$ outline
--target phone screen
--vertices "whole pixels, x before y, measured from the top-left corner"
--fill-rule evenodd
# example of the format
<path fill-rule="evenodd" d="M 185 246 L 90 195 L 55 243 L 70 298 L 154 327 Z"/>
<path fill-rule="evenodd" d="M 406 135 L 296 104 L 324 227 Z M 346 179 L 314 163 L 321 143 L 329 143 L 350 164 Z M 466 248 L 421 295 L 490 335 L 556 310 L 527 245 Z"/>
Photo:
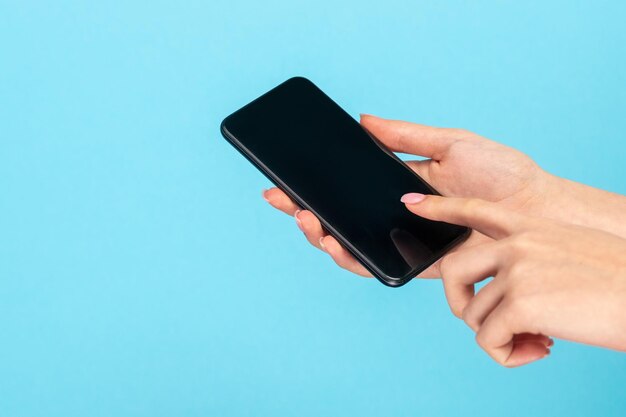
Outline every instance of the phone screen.
<path fill-rule="evenodd" d="M 315 213 L 326 227 L 348 247 L 366 267 L 388 285 L 401 285 L 441 256 L 453 243 L 466 234 L 468 228 L 420 218 L 408 211 L 400 199 L 403 194 L 410 192 L 433 194 L 434 190 L 393 154 L 385 149 L 362 128 L 360 124 L 310 81 L 300 76 L 288 80 L 226 118 L 222 125 L 223 134 L 276 183 L 301 204 Z"/>

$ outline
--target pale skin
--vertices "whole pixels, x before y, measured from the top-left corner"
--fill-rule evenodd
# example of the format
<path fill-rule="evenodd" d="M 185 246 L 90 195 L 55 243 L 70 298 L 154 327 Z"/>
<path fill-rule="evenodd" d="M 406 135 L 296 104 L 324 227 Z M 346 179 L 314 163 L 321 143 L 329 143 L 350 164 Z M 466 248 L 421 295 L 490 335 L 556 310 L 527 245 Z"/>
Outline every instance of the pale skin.
<path fill-rule="evenodd" d="M 475 331 L 478 344 L 497 362 L 508 367 L 520 366 L 545 357 L 550 352 L 542 342 L 534 339 L 519 344 L 514 337 L 519 334 L 548 335 L 568 340 L 626 351 L 626 240 L 611 233 L 543 218 L 512 212 L 496 204 L 477 199 L 451 198 L 410 193 L 401 198 L 410 211 L 419 216 L 435 220 L 465 225 L 479 231 L 494 240 L 445 256 L 440 266 L 447 300 L 452 311 Z M 490 277 L 495 277 L 475 295 L 474 284 Z"/>
<path fill-rule="evenodd" d="M 442 194 L 449 197 L 481 199 L 494 210 L 534 220 L 526 222 L 537 226 L 539 219 L 552 225 L 566 223 L 572 227 L 579 226 L 578 232 L 594 239 L 609 235 L 622 242 L 626 235 L 626 197 L 597 189 L 556 177 L 543 170 L 524 154 L 514 149 L 461 129 L 437 128 L 400 121 L 390 120 L 362 114 L 360 123 L 392 151 L 417 155 L 429 159 L 408 162 L 408 165 Z M 324 232 L 318 219 L 310 211 L 302 210 L 281 190 L 273 188 L 263 192 L 264 197 L 272 206 L 296 218 L 296 222 L 312 245 L 328 253 L 338 265 L 359 275 L 370 276 L 367 270 L 333 237 Z M 512 333 L 508 342 L 509 355 L 505 358 L 506 349 L 496 351 L 485 348 L 499 363 L 508 366 L 521 365 L 545 356 L 553 342 L 547 335 L 567 338 L 569 333 L 547 332 L 529 328 Z M 450 281 L 443 266 L 450 265 L 449 259 L 460 257 L 470 263 L 472 251 L 491 245 L 505 246 L 500 241 L 510 241 L 473 224 L 466 224 L 475 230 L 465 242 L 421 274 L 421 278 L 443 277 L 447 297 L 452 310 L 458 317 L 462 317 L 465 306 L 456 300 L 458 293 L 448 291 Z M 626 349 L 622 344 L 601 343 L 597 339 L 576 337 L 569 339 L 620 349 Z M 481 335 L 478 325 L 470 320 L 470 326 Z M 477 276 L 474 283 L 488 276 Z M 572 263 L 578 265 L 579 260 L 574 256 Z M 558 246 L 558 239 L 551 242 Z M 546 285 L 546 291 L 554 290 Z M 622 304 L 626 305 L 623 293 Z"/>

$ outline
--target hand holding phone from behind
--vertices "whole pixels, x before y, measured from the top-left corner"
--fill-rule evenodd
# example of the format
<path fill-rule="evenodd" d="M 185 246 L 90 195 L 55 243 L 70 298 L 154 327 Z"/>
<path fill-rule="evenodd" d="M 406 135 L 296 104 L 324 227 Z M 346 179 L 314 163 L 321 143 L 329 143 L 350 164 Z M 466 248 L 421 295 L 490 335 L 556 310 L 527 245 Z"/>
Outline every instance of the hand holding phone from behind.
<path fill-rule="evenodd" d="M 455 198 L 427 196 L 422 203 L 416 195 L 405 197 L 408 208 L 423 217 L 469 226 L 475 230 L 467 240 L 418 276 L 423 278 L 442 277 L 451 310 L 477 332 L 477 342 L 499 363 L 506 366 L 519 366 L 546 357 L 553 342 L 547 335 L 626 351 L 626 203 L 626 197 L 553 176 L 542 169 L 523 153 L 465 130 L 432 127 L 362 115 L 360 123 L 391 150 L 421 156 L 429 159 L 409 162 L 409 166 L 444 195 Z M 362 276 L 369 276 L 368 271 L 333 237 L 324 233 L 320 223 L 310 211 L 302 210 L 277 187 L 263 192 L 265 199 L 274 207 L 296 218 L 296 222 L 310 243 L 328 253 L 338 265 Z M 475 295 L 473 284 L 491 276 L 496 277 Z"/>

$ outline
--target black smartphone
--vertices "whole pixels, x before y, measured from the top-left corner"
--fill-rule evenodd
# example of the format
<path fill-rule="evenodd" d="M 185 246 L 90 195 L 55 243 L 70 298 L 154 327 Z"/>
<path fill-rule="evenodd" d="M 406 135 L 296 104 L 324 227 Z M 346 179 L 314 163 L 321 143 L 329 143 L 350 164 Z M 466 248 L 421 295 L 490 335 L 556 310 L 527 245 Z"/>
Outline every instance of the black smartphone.
<path fill-rule="evenodd" d="M 221 125 L 221 131 L 224 137 L 275 184 L 303 208 L 311 211 L 318 217 L 324 228 L 352 253 L 364 266 L 385 285 L 396 287 L 403 285 L 441 257 L 447 251 L 467 237 L 470 231 L 465 227 L 420 218 L 408 211 L 399 198 L 410 191 L 433 195 L 438 193 L 307 78 L 294 76 L 225 118 Z"/>

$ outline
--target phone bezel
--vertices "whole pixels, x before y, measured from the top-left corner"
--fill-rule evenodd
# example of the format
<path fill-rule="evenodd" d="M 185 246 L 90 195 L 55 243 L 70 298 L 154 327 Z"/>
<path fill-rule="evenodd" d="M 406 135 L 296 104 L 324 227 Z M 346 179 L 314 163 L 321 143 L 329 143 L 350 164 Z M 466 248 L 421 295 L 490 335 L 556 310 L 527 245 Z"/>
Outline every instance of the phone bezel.
<path fill-rule="evenodd" d="M 384 273 L 366 256 L 353 245 L 313 208 L 285 183 L 268 167 L 238 140 L 227 128 L 228 120 L 236 113 L 259 100 L 284 84 L 298 80 L 305 81 L 321 91 L 314 83 L 303 77 L 297 76 L 289 79 L 275 87 L 225 118 L 220 125 L 220 130 L 223 137 L 273 183 L 290 197 L 302 208 L 310 211 L 319 219 L 322 226 L 346 248 L 359 262 L 383 284 L 390 287 L 399 287 L 405 284 L 433 264 L 446 253 L 466 239 L 472 231 L 468 228 L 454 240 L 437 252 L 421 267 L 414 268 L 401 278 L 392 277 Z M 389 150 L 372 134 L 346 112 L 342 109 L 346 115 L 356 123 L 375 141 L 382 151 L 393 157 L 419 180 L 425 184 L 434 194 L 441 195 L 434 188 L 423 179 L 393 152 Z"/>

